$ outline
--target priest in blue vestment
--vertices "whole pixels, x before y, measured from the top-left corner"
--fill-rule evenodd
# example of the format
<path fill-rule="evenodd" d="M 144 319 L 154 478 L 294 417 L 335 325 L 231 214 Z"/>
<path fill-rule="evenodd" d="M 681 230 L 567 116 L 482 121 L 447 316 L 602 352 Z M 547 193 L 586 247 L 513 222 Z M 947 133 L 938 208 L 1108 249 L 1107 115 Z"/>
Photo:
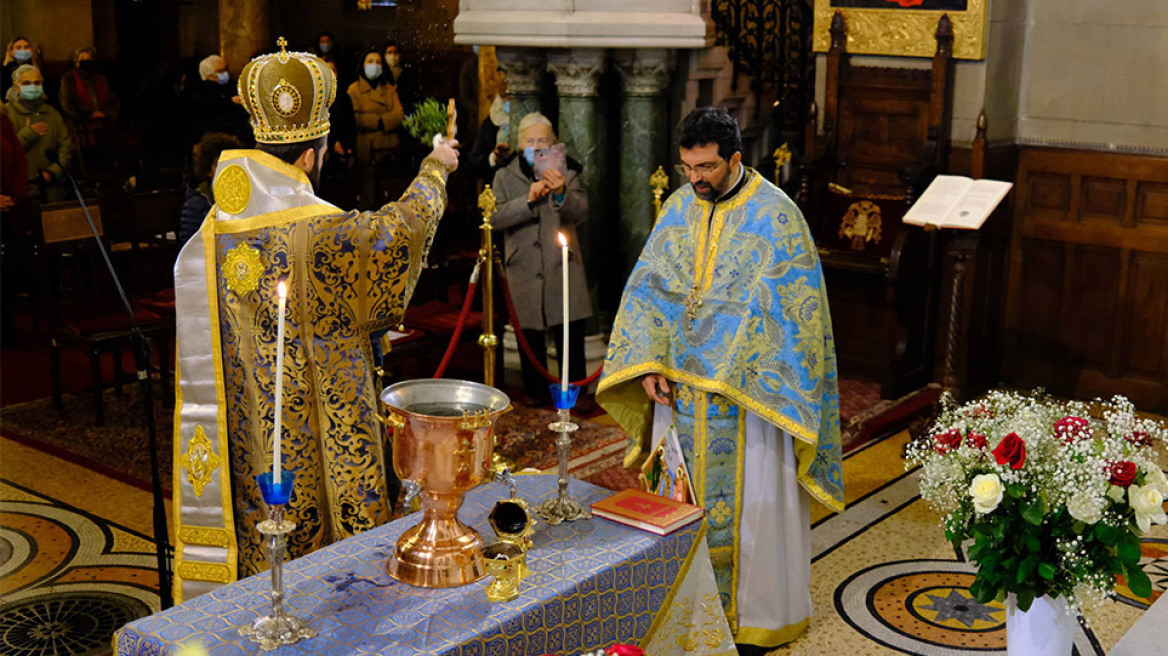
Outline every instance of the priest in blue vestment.
<path fill-rule="evenodd" d="M 823 277 L 815 245 L 799 208 L 778 188 L 742 163 L 741 135 L 735 119 L 719 109 L 699 107 L 678 125 L 679 170 L 690 182 L 670 196 L 627 283 L 613 330 L 597 400 L 631 436 L 626 465 L 632 465 L 671 424 L 677 431 L 698 504 L 706 508 L 707 540 L 722 603 L 742 654 L 761 653 L 793 640 L 806 630 L 811 617 L 809 504 L 811 497 L 838 512 L 844 505 L 835 353 Z"/>

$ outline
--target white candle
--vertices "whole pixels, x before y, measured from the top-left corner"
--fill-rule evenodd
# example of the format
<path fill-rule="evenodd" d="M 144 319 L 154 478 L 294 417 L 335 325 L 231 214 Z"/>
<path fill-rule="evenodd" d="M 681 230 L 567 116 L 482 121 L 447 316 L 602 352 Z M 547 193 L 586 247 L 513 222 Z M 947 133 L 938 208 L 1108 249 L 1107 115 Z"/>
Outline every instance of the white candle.
<path fill-rule="evenodd" d="M 562 252 L 562 340 L 561 389 L 563 393 L 567 393 L 569 381 L 568 373 L 569 353 L 569 280 L 568 259 L 569 255 L 568 244 L 565 235 L 561 232 L 558 236 Z"/>
<path fill-rule="evenodd" d="M 275 401 L 273 440 L 273 481 L 275 485 L 280 485 L 282 481 L 281 453 L 282 409 L 285 339 L 285 324 L 287 287 L 285 281 L 281 280 L 277 285 L 278 299 L 278 314 L 276 372 Z"/>

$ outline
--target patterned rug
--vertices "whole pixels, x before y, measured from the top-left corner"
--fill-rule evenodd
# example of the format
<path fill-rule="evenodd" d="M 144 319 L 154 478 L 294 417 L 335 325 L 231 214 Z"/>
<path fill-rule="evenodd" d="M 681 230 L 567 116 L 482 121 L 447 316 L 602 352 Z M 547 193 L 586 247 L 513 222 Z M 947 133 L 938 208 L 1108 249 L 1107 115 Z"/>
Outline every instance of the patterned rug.
<path fill-rule="evenodd" d="M 105 395 L 106 424 L 101 427 L 93 425 L 92 402 L 90 396 L 64 395 L 63 411 L 53 410 L 49 398 L 0 408 L 0 430 L 7 437 L 90 468 L 112 478 L 149 490 L 151 479 L 148 439 L 137 389 L 129 388 L 122 396 L 108 390 Z M 546 428 L 555 418 L 555 411 L 516 405 L 514 411 L 500 418 L 496 430 L 499 455 L 519 469 L 534 468 L 544 471 L 556 468 L 555 434 Z M 579 428 L 573 435 L 568 466 L 573 475 L 584 479 L 620 463 L 625 451 L 626 436 L 622 429 L 576 417 Z M 155 413 L 161 477 L 165 489 L 171 487 L 173 410 L 156 402 Z"/>

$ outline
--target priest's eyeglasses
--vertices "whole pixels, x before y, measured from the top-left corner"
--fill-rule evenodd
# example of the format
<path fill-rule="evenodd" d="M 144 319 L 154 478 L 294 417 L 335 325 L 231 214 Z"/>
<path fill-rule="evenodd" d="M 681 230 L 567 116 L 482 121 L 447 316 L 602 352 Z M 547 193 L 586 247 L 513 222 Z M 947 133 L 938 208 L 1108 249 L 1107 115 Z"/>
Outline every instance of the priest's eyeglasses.
<path fill-rule="evenodd" d="M 701 177 L 707 176 L 718 170 L 727 160 L 722 159 L 717 163 L 705 163 L 693 166 L 692 167 L 686 164 L 679 164 L 674 166 L 674 170 L 680 175 L 688 178 L 691 173 L 696 174 Z"/>

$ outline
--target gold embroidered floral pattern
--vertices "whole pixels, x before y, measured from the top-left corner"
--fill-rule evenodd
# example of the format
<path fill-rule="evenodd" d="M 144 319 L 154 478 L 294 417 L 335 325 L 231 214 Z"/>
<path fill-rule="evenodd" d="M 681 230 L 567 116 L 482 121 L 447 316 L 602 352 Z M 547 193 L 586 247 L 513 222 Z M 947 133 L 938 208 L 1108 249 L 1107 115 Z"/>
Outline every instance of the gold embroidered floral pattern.
<path fill-rule="evenodd" d="M 212 479 L 213 471 L 220 466 L 220 459 L 213 451 L 211 443 L 207 437 L 202 426 L 197 426 L 194 435 L 188 444 L 187 450 L 183 457 L 183 466 L 186 471 L 188 480 L 194 489 L 196 496 L 201 497 L 205 487 Z"/>
<path fill-rule="evenodd" d="M 216 178 L 214 184 L 214 194 L 217 206 L 224 211 L 230 214 L 235 215 L 244 211 L 250 202 L 251 190 L 251 183 L 245 170 L 240 165 L 229 165 Z"/>
<path fill-rule="evenodd" d="M 723 500 L 719 500 L 715 506 L 709 512 L 710 517 L 715 523 L 720 524 L 724 523 L 730 519 L 733 515 L 733 509 Z"/>
<path fill-rule="evenodd" d="M 244 295 L 256 290 L 261 276 L 264 270 L 264 265 L 259 251 L 246 243 L 241 243 L 227 253 L 222 270 L 227 288 L 238 295 Z"/>

